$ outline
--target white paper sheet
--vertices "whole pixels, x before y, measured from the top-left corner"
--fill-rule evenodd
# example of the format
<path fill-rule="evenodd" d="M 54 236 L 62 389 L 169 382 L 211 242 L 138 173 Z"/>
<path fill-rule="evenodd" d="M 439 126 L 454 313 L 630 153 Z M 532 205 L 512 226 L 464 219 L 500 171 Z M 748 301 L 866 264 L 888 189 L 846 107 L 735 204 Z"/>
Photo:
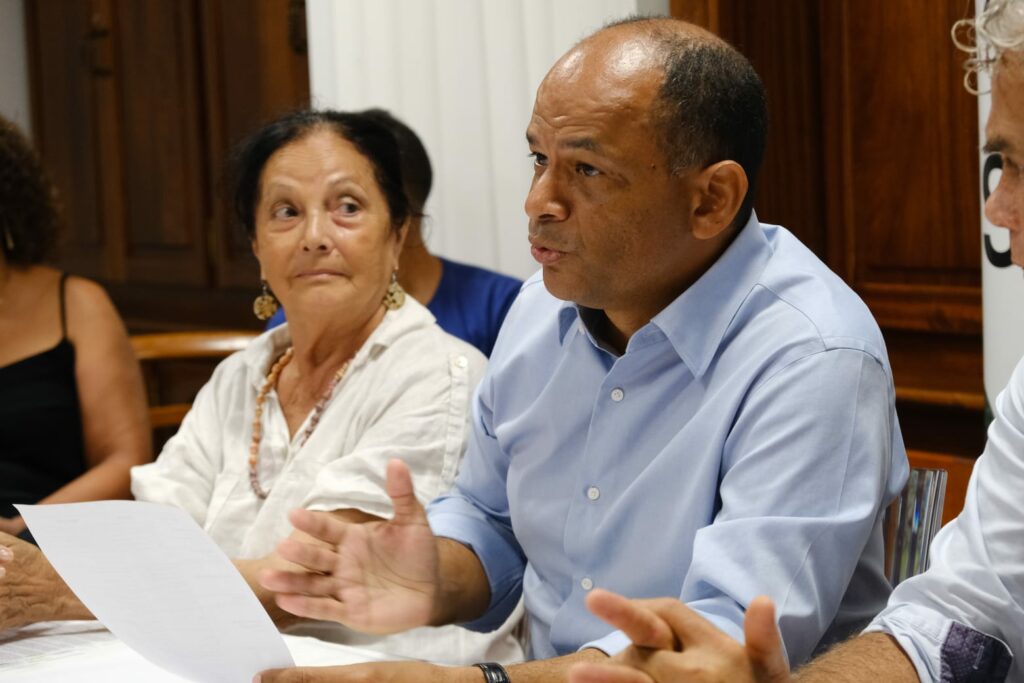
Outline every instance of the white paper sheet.
<path fill-rule="evenodd" d="M 105 501 L 85 503 L 17 507 L 46 557 L 77 596 L 117 638 L 157 666 L 189 680 L 248 683 L 262 669 L 292 666 L 294 662 L 279 632 L 229 559 L 186 513 L 175 507 L 132 501 Z"/>

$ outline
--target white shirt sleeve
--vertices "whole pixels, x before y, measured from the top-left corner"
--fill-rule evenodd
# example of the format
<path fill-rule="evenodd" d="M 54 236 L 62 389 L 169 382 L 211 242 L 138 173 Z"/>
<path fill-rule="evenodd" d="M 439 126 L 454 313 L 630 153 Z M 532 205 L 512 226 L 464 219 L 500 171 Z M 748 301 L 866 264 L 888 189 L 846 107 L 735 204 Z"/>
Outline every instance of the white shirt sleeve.
<path fill-rule="evenodd" d="M 452 350 L 437 362 L 416 363 L 415 370 L 392 374 L 396 379 L 379 388 L 372 397 L 373 403 L 362 413 L 371 416 L 355 447 L 343 456 L 325 465 L 316 476 L 314 484 L 301 507 L 316 510 L 358 509 L 369 514 L 387 518 L 392 515 L 392 506 L 384 487 L 385 463 L 392 458 L 402 459 L 410 469 L 417 497 L 423 505 L 451 488 L 468 440 L 470 398 L 483 373 L 485 362 L 482 356 L 470 353 Z"/>
<path fill-rule="evenodd" d="M 222 471 L 223 449 L 221 435 L 226 426 L 225 410 L 232 413 L 230 404 L 234 398 L 242 402 L 243 396 L 232 397 L 227 387 L 238 384 L 234 376 L 239 373 L 244 373 L 240 354 L 235 354 L 219 364 L 210 380 L 200 389 L 190 410 L 186 415 L 178 431 L 166 444 L 155 462 L 131 468 L 132 493 L 136 500 L 174 505 L 188 512 L 200 526 L 204 526 L 217 479 Z"/>
<path fill-rule="evenodd" d="M 922 680 L 974 680 L 948 677 L 969 662 L 974 671 L 984 671 L 984 677 L 975 680 L 1022 680 L 1024 672 L 1020 662 L 1010 663 L 1011 651 L 1024 654 L 1024 503 L 1024 362 L 1017 367 L 1006 389 L 997 398 L 985 450 L 974 466 L 963 513 L 939 532 L 930 550 L 930 567 L 926 572 L 899 585 L 886 608 L 867 629 L 891 634 L 911 658 Z"/>

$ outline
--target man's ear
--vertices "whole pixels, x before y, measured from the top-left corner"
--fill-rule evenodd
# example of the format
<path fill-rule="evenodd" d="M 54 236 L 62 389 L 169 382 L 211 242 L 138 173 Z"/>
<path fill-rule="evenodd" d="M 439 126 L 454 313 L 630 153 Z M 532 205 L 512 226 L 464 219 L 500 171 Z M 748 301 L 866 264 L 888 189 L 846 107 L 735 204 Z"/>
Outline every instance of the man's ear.
<path fill-rule="evenodd" d="M 693 235 L 703 240 L 715 238 L 732 224 L 742 205 L 747 193 L 749 183 L 743 168 L 735 161 L 726 160 L 710 165 L 699 173 L 697 180 L 699 203 L 693 214 Z"/>

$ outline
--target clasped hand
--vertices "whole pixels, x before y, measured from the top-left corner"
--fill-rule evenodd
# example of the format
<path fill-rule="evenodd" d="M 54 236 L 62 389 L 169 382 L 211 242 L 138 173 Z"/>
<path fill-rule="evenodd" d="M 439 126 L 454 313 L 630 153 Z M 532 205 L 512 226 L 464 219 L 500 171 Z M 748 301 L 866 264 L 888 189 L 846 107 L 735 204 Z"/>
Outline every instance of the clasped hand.
<path fill-rule="evenodd" d="M 766 597 L 756 598 L 748 608 L 745 620 L 745 644 L 739 643 L 676 599 L 630 600 L 611 592 L 595 589 L 586 600 L 592 612 L 623 632 L 633 641 L 632 645 L 603 664 L 577 664 L 570 672 L 569 683 L 671 683 L 677 681 L 700 683 L 788 683 L 792 680 L 774 618 L 774 606 Z"/>

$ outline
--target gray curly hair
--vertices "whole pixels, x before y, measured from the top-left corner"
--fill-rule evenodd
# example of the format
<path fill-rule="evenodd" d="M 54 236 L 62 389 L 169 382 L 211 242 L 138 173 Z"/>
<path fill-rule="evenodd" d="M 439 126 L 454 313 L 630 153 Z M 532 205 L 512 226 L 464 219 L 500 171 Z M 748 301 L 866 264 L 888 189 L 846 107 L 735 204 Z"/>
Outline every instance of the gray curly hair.
<path fill-rule="evenodd" d="M 966 71 L 964 79 L 966 88 L 974 94 L 978 94 L 977 73 L 984 71 L 989 71 L 1004 53 L 1024 49 L 1024 0 L 989 0 L 983 11 L 975 18 L 963 19 L 955 23 L 952 29 L 952 39 L 957 47 L 968 54 L 964 67 Z"/>

